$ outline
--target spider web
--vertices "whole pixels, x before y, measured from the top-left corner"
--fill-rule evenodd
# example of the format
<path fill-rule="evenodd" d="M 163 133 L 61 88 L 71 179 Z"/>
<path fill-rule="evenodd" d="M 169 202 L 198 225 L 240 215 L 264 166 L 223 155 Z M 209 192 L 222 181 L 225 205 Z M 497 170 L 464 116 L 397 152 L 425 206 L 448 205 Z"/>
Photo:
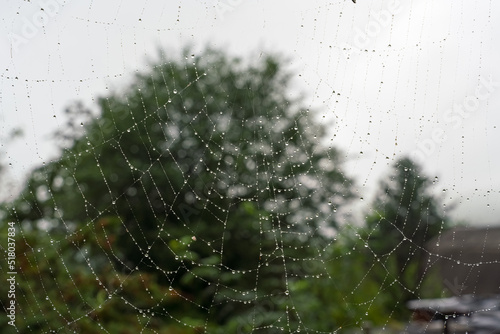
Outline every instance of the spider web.
<path fill-rule="evenodd" d="M 0 102 L 2 157 L 5 163 L 0 180 L 4 205 L 0 218 L 6 236 L 10 222 L 16 229 L 16 271 L 2 265 L 2 272 L 16 272 L 16 328 L 3 316 L 1 332 L 206 333 L 326 333 L 356 331 L 371 324 L 384 331 L 410 331 L 406 301 L 469 294 L 498 293 L 498 287 L 484 292 L 483 279 L 499 268 L 496 205 L 500 198 L 496 144 L 498 140 L 498 59 L 497 6 L 493 1 L 476 2 L 456 1 L 411 3 L 395 1 L 266 4 L 243 1 L 196 1 L 169 4 L 154 0 L 132 5 L 123 1 L 106 2 L 41 1 L 6 2 L 2 17 L 3 37 Z M 278 107 L 261 116 L 276 122 L 264 128 L 258 118 L 207 111 L 217 93 L 228 103 L 235 103 L 221 78 L 220 65 L 204 45 L 244 59 L 235 68 L 252 68 L 277 51 L 291 57 L 283 62 L 293 75 L 281 107 L 306 92 L 305 104 L 284 117 Z M 262 148 L 268 141 L 275 147 L 259 161 L 259 149 L 244 151 L 247 129 Z M 147 87 L 135 87 L 135 74 L 161 77 L 150 94 Z M 205 146 L 187 165 L 183 161 L 191 139 Z M 170 119 L 171 106 L 180 106 L 187 111 L 201 103 L 200 112 Z M 77 205 L 69 211 L 56 189 L 75 189 L 67 201 Z M 432 196 L 438 205 L 425 202 L 414 220 L 410 205 Z M 255 171 L 253 178 L 242 182 L 236 163 Z M 496 303 L 470 312 L 479 316 L 499 309 Z M 419 169 L 397 163 L 408 155 L 423 168 Z M 112 123 L 100 123 L 104 105 L 114 117 Z M 7 315 L 9 303 L 7 285 L 0 298 Z M 84 170 L 100 176 L 96 184 L 88 184 Z M 428 192 L 419 193 L 418 179 L 428 179 Z M 152 143 L 155 131 L 163 131 L 164 144 Z M 157 222 L 149 227 L 137 218 L 143 214 Z M 99 154 L 104 146 L 117 155 L 108 159 Z M 203 170 L 211 177 L 201 185 L 196 175 Z M 316 124 L 327 128 L 325 136 L 314 136 Z M 105 189 L 98 198 L 85 198 L 93 189 Z M 242 132 L 236 141 L 229 135 L 232 126 Z M 233 257 L 247 260 L 253 256 L 254 262 L 224 262 Z M 248 97 L 259 94 L 255 85 L 245 90 Z M 1 239 L 6 261 L 9 257 L 6 237 Z M 188 54 L 178 57 L 182 47 L 192 44 Z M 335 170 L 338 180 L 322 184 Z M 176 67 L 185 78 L 170 77 Z M 37 188 L 24 188 L 30 176 Z M 203 225 L 204 220 L 214 222 L 212 231 Z M 24 134 L 16 139 L 13 130 L 19 127 Z M 158 105 L 145 105 L 147 98 L 156 99 Z M 290 126 L 289 138 L 278 130 Z M 102 132 L 99 141 L 92 137 L 97 129 Z M 126 138 L 142 138 L 131 146 Z M 70 163 L 58 164 L 62 155 Z M 419 239 L 432 233 L 432 241 Z M 127 159 L 140 154 L 143 160 Z M 403 187 L 397 191 L 398 175 Z M 235 77 L 230 85 L 240 85 Z"/>

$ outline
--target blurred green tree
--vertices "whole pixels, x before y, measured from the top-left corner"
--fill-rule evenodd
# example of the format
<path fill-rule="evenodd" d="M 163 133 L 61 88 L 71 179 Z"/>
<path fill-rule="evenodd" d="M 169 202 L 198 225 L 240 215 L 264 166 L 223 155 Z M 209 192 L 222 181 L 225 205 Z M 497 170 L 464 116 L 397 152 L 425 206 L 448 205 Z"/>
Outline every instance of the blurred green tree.
<path fill-rule="evenodd" d="M 163 59 L 151 62 L 149 71 L 137 75 L 125 93 L 112 93 L 96 100 L 99 112 L 95 114 L 78 102 L 67 109 L 68 123 L 56 133 L 63 149 L 60 157 L 36 169 L 31 175 L 23 192 L 8 210 L 10 219 L 27 228 L 46 231 L 56 240 L 65 240 L 88 229 L 93 230 L 104 217 L 110 217 L 117 229 L 94 242 L 100 245 L 89 258 L 107 272 L 150 273 L 159 285 L 183 291 L 187 316 L 181 322 L 196 325 L 200 312 L 205 314 L 204 326 L 228 324 L 236 326 L 247 326 L 242 322 L 231 322 L 238 314 L 251 320 L 252 326 L 263 326 L 294 318 L 282 315 L 288 309 L 289 277 L 300 277 L 302 260 L 315 253 L 310 241 L 325 238 L 319 227 L 337 225 L 335 210 L 351 198 L 351 181 L 342 171 L 339 151 L 321 144 L 326 128 L 311 118 L 299 99 L 290 97 L 288 91 L 290 75 L 284 71 L 276 57 L 264 57 L 252 66 L 213 49 L 196 56 L 187 50 L 185 60 Z M 265 316 L 256 318 L 255 305 L 263 306 Z"/>
<path fill-rule="evenodd" d="M 409 299 L 421 297 L 421 289 L 426 273 L 426 264 L 424 260 L 426 256 L 425 243 L 440 233 L 449 225 L 449 220 L 444 211 L 440 199 L 431 193 L 431 187 L 435 182 L 423 173 L 422 168 L 410 159 L 405 157 L 396 161 L 388 178 L 381 181 L 379 190 L 372 206 L 373 213 L 367 217 L 366 226 L 363 237 L 366 241 L 373 258 L 380 259 L 385 266 L 386 272 L 381 274 L 379 279 L 381 283 L 393 297 L 391 301 L 403 304 Z M 403 306 L 398 310 L 404 310 Z"/>

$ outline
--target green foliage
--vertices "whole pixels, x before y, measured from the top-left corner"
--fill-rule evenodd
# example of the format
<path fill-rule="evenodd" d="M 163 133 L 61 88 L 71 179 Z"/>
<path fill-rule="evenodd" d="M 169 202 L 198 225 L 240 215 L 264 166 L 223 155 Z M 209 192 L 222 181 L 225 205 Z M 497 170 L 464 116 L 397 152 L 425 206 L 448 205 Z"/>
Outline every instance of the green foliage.
<path fill-rule="evenodd" d="M 287 90 L 289 78 L 275 57 L 264 58 L 256 64 L 246 65 L 217 51 L 208 50 L 203 54 L 180 60 L 169 59 L 152 63 L 150 71 L 137 75 L 131 85 L 123 94 L 113 93 L 97 100 L 99 111 L 96 115 L 78 102 L 67 109 L 68 124 L 57 132 L 63 152 L 59 158 L 33 171 L 20 197 L 7 207 L 8 219 L 16 222 L 26 235 L 23 248 L 25 284 L 20 326 L 45 331 L 63 328 L 80 332 L 97 332 L 101 326 L 112 333 L 140 332 L 136 328 L 174 333 L 179 327 L 187 333 L 206 327 L 215 332 L 231 332 L 257 328 L 266 333 L 302 327 L 290 295 L 292 289 L 306 290 L 304 263 L 316 254 L 310 242 L 325 239 L 317 227 L 338 225 L 333 211 L 351 198 L 350 181 L 341 170 L 337 150 L 318 145 L 326 129 L 310 119 L 299 101 L 289 97 Z M 139 310 L 148 310 L 141 318 Z"/>
<path fill-rule="evenodd" d="M 372 255 L 366 252 L 365 243 L 361 238 L 358 229 L 346 227 L 340 230 L 333 241 L 326 241 L 317 247 L 321 252 L 306 266 L 308 279 L 301 279 L 294 281 L 291 285 L 291 295 L 296 309 L 303 324 L 309 324 L 308 329 L 316 331 L 329 331 L 338 330 L 343 331 L 350 328 L 361 328 L 366 322 L 376 325 L 386 325 L 391 319 L 390 315 L 392 310 L 388 308 L 392 297 L 386 293 L 384 286 L 372 278 L 376 275 L 382 275 L 385 271 L 383 265 Z"/>
<path fill-rule="evenodd" d="M 397 283 L 392 285 L 388 291 L 393 297 L 393 301 L 399 301 L 404 304 L 407 300 L 421 297 L 423 284 L 426 277 L 425 266 L 426 252 L 424 248 L 427 241 L 438 235 L 449 223 L 440 203 L 440 199 L 430 194 L 430 188 L 433 183 L 422 171 L 420 167 L 408 158 L 402 158 L 394 164 L 392 173 L 388 179 L 381 182 L 381 186 L 377 197 L 373 204 L 373 212 L 367 219 L 367 228 L 363 236 L 367 241 L 370 251 L 381 259 L 387 272 Z M 381 282 L 386 280 L 386 275 L 377 278 Z M 404 315 L 404 308 L 395 314 Z M 429 280 L 434 280 L 431 275 L 427 275 Z"/>
<path fill-rule="evenodd" d="M 190 329 L 180 325 L 171 319 L 180 319 L 186 311 L 183 307 L 183 292 L 169 289 L 156 283 L 157 279 L 153 274 L 142 272 L 127 274 L 115 271 L 102 259 L 102 255 L 111 252 L 113 241 L 112 235 L 117 229 L 116 219 L 112 217 L 102 217 L 91 229 L 89 225 L 80 231 L 63 237 L 55 234 L 49 236 L 37 231 L 18 229 L 16 248 L 17 281 L 16 294 L 16 332 L 46 332 L 56 330 L 61 333 L 102 333 L 104 329 L 111 333 L 195 333 L 195 328 Z M 0 285 L 0 301 L 6 306 L 7 296 L 6 285 Z M 6 324 L 8 319 L 3 315 L 0 320 L 0 327 L 4 333 L 13 328 Z M 0 228 L 3 236 L 6 229 L 6 223 L 1 223 Z M 164 309 L 169 309 L 169 315 L 165 317 Z M 97 250 L 101 250 L 101 258 L 97 255 Z"/>

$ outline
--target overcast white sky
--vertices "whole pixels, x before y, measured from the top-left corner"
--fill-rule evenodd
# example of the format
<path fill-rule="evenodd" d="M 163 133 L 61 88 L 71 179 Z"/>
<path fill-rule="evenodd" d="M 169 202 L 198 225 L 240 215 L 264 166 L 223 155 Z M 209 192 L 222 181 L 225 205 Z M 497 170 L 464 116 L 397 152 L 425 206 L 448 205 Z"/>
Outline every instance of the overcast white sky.
<path fill-rule="evenodd" d="M 21 127 L 26 134 L 6 151 L 4 143 L 0 147 L 10 165 L 10 181 L 19 183 L 30 168 L 50 159 L 55 153 L 48 135 L 63 124 L 62 111 L 71 101 L 82 100 L 89 105 L 109 87 L 120 87 L 133 71 L 146 68 L 145 59 L 154 55 L 159 45 L 175 52 L 188 43 L 199 49 L 206 45 L 223 48 L 242 56 L 256 56 L 263 52 L 280 52 L 290 58 L 289 68 L 294 70 L 296 87 L 307 93 L 306 103 L 320 111 L 318 117 L 330 127 L 334 144 L 344 150 L 348 161 L 346 170 L 357 179 L 359 195 L 369 202 L 376 184 L 394 160 L 417 151 L 428 175 L 440 177 L 435 191 L 460 206 L 453 212 L 453 218 L 477 224 L 499 224 L 500 184 L 500 113 L 500 80 L 500 2 L 491 0 L 391 1 L 374 0 L 340 1 L 262 1 L 240 0 L 206 1 L 148 1 L 110 0 L 106 1 L 48 0 L 17 1 L 4 0 L 0 5 L 0 137 L 4 138 L 12 128 Z M 46 18 L 42 28 L 35 25 L 44 14 Z M 12 190 L 3 189 L 2 198 Z"/>

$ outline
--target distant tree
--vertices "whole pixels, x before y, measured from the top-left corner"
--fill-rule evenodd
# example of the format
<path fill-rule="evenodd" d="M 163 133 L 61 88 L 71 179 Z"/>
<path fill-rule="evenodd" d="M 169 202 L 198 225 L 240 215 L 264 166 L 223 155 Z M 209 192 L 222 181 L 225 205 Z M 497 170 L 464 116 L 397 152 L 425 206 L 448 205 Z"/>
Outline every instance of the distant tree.
<path fill-rule="evenodd" d="M 310 243 L 313 238 L 324 238 L 318 227 L 337 225 L 335 208 L 342 206 L 351 196 L 351 180 L 342 172 L 339 151 L 320 145 L 326 129 L 312 119 L 299 100 L 291 98 L 287 91 L 290 78 L 275 57 L 264 57 L 252 66 L 213 50 L 208 50 L 193 57 L 186 51 L 186 60 L 169 59 L 151 63 L 150 70 L 137 75 L 125 93 L 112 93 L 97 100 L 99 111 L 96 115 L 78 103 L 67 109 L 68 123 L 56 133 L 64 148 L 60 157 L 35 170 L 22 193 L 9 211 L 12 218 L 27 227 L 47 229 L 55 239 L 67 239 L 69 235 L 91 229 L 105 216 L 117 222 L 115 233 L 106 236 L 112 246 L 98 249 L 91 259 L 111 264 L 118 272 L 133 273 L 140 271 L 154 273 L 159 284 L 183 291 L 187 305 L 193 308 L 193 318 L 203 309 L 210 323 L 224 324 L 239 314 L 252 313 L 251 307 L 271 296 L 286 296 L 288 275 L 293 275 L 300 260 L 314 253 Z M 267 303 L 263 325 L 290 318 L 282 317 L 285 306 L 274 309 Z"/>
<path fill-rule="evenodd" d="M 408 158 L 402 158 L 393 165 L 392 172 L 389 177 L 381 182 L 379 190 L 372 206 L 372 212 L 367 219 L 367 228 L 365 237 L 370 250 L 385 266 L 387 273 L 383 275 L 382 280 L 388 284 L 387 288 L 393 295 L 393 300 L 403 302 L 412 298 L 418 298 L 426 270 L 426 265 L 424 261 L 426 254 L 424 247 L 427 242 L 438 234 L 450 224 L 439 198 L 431 194 L 431 187 L 434 182 L 424 174 L 420 166 Z M 397 283 L 393 284 L 396 279 Z"/>

